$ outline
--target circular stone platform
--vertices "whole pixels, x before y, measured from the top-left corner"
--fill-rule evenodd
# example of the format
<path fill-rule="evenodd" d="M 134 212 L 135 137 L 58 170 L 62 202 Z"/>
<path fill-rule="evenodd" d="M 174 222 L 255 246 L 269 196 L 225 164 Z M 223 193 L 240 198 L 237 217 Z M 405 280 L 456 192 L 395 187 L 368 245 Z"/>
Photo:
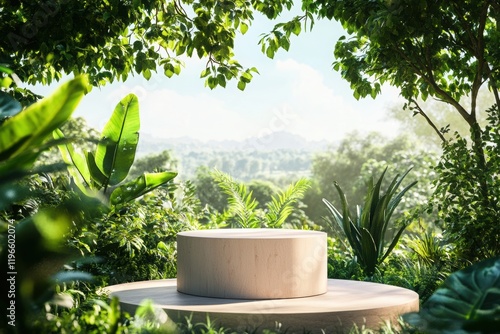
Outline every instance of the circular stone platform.
<path fill-rule="evenodd" d="M 287 229 L 213 229 L 182 232 L 177 234 L 177 291 L 198 296 L 224 298 L 251 299 L 270 299 L 307 297 L 327 293 L 327 236 L 325 232 Z"/>
<path fill-rule="evenodd" d="M 328 279 L 327 293 L 310 297 L 286 299 L 260 300 L 225 299 L 194 296 L 177 292 L 177 279 L 169 279 L 121 284 L 108 287 L 111 296 L 118 296 L 123 309 L 133 314 L 138 305 L 145 299 L 150 299 L 158 307 L 164 310 L 170 318 L 177 323 L 184 321 L 186 317 L 192 316 L 191 323 L 206 322 L 208 314 L 212 323 L 240 332 L 267 329 L 275 329 L 275 324 L 280 323 L 282 330 L 288 329 L 287 333 L 320 333 L 322 329 L 327 333 L 337 333 L 348 332 L 355 322 L 359 327 L 364 324 L 371 329 L 378 329 L 383 321 L 391 321 L 395 323 L 398 315 L 419 310 L 419 299 L 418 294 L 410 290 L 394 286 L 367 282 Z"/>

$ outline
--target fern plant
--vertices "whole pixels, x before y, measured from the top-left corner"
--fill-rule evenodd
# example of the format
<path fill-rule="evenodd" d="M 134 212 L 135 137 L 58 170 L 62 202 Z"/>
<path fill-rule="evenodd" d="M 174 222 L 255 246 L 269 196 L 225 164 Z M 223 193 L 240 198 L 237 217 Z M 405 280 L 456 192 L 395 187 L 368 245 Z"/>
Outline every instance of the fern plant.
<path fill-rule="evenodd" d="M 266 211 L 257 209 L 258 203 L 246 186 L 245 184 L 237 182 L 229 175 L 218 170 L 213 170 L 212 175 L 223 192 L 228 195 L 228 208 L 223 214 L 227 219 L 231 221 L 231 227 L 242 228 L 264 228 L 262 227 L 277 228 L 282 227 L 286 220 L 292 213 L 294 209 L 294 205 L 301 199 L 310 185 L 306 179 L 300 179 L 296 182 L 292 184 L 285 190 L 273 195 L 270 202 L 266 203 Z"/>
<path fill-rule="evenodd" d="M 383 262 L 395 247 L 407 225 L 402 225 L 387 243 L 386 240 L 386 234 L 391 228 L 391 217 L 406 192 L 418 182 L 414 181 L 398 193 L 397 191 L 403 180 L 409 172 L 411 168 L 406 171 L 402 176 L 396 175 L 390 184 L 385 194 L 381 195 L 381 187 L 387 167 L 374 185 L 373 177 L 368 184 L 368 191 L 363 206 L 356 205 L 356 213 L 352 215 L 349 208 L 347 199 L 343 191 L 337 182 L 334 183 L 340 197 L 342 207 L 340 212 L 332 203 L 325 199 L 323 201 L 333 216 L 333 220 L 337 223 L 345 235 L 355 255 L 358 262 L 367 276 L 373 276 L 378 265 Z"/>

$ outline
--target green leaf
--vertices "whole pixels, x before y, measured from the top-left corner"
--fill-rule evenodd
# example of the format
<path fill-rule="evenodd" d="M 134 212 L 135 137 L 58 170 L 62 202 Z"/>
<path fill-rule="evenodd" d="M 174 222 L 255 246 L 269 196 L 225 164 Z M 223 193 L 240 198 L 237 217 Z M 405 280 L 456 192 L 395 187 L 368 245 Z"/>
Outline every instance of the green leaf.
<path fill-rule="evenodd" d="M 140 123 L 138 99 L 134 94 L 129 94 L 118 103 L 110 119 L 102 132 L 102 137 L 97 146 L 95 154 L 95 163 L 99 169 L 108 179 L 104 186 L 105 188 L 109 185 L 116 185 L 125 179 L 134 161 L 136 149 L 138 144 Z"/>
<path fill-rule="evenodd" d="M 293 211 L 293 206 L 298 200 L 302 198 L 305 192 L 309 187 L 309 182 L 305 179 L 299 179 L 296 183 L 292 184 L 284 191 L 279 192 L 277 196 L 273 196 L 271 200 L 267 205 L 268 211 L 266 214 L 267 223 L 269 227 L 280 227 L 285 221 L 288 217 Z"/>
<path fill-rule="evenodd" d="M 12 158 L 26 151 L 37 147 L 57 128 L 69 118 L 87 90 L 87 81 L 84 76 L 80 76 L 60 86 L 54 93 L 38 102 L 31 105 L 23 111 L 8 119 L 0 126 L 0 161 Z"/>
<path fill-rule="evenodd" d="M 91 186 L 91 175 L 88 167 L 87 162 L 84 156 L 75 152 L 72 143 L 67 142 L 58 146 L 62 156 L 63 160 L 68 166 L 68 171 L 76 185 L 84 194 L 88 194 L 88 190 Z M 54 139 L 61 139 L 65 138 L 61 130 L 57 129 L 53 133 Z"/>
<path fill-rule="evenodd" d="M 244 34 L 248 31 L 248 27 L 249 28 L 247 24 L 243 22 L 241 22 L 240 25 L 240 31 L 243 35 Z"/>
<path fill-rule="evenodd" d="M 244 91 L 246 86 L 246 83 L 243 81 L 239 81 L 237 85 L 237 88 L 242 91 Z"/>
<path fill-rule="evenodd" d="M 269 46 L 266 50 L 266 54 L 269 58 L 273 59 L 275 54 L 275 48 L 271 46 Z"/>
<path fill-rule="evenodd" d="M 424 304 L 420 312 L 407 314 L 402 317 L 410 324 L 427 333 L 496 333 L 500 327 L 500 307 L 499 303 L 500 297 L 500 257 L 497 257 L 485 260 L 460 271 L 451 274 L 445 282 L 442 288 L 438 289 Z"/>
<path fill-rule="evenodd" d="M 171 180 L 177 176 L 177 172 L 163 172 L 159 173 L 145 173 L 133 181 L 127 183 L 119 186 L 111 193 L 110 199 L 110 203 L 115 206 L 119 205 L 124 204 L 147 193 L 164 184 Z"/>
<path fill-rule="evenodd" d="M 101 172 L 95 161 L 95 157 L 93 152 L 87 152 L 86 154 L 86 158 L 91 180 L 91 187 L 96 189 L 98 190 L 102 188 L 106 185 L 108 181 L 108 177 Z"/>
<path fill-rule="evenodd" d="M 300 21 L 295 21 L 293 25 L 293 28 L 292 33 L 298 36 L 301 32 L 301 26 Z"/>

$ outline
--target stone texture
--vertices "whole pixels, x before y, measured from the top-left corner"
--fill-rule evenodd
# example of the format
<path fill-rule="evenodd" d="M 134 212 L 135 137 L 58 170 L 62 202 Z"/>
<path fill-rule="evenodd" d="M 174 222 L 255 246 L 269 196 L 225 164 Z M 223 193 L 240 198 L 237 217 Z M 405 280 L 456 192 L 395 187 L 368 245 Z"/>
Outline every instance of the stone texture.
<path fill-rule="evenodd" d="M 348 332 L 354 323 L 360 326 L 364 325 L 372 329 L 378 329 L 383 321 L 390 321 L 395 323 L 399 315 L 419 310 L 419 295 L 410 290 L 394 286 L 367 282 L 328 279 L 327 293 L 311 297 L 265 300 L 226 299 L 202 297 L 184 294 L 177 291 L 177 281 L 173 279 L 122 284 L 108 287 L 111 295 L 119 297 L 123 309 L 133 314 L 138 305 L 145 299 L 151 299 L 157 307 L 163 309 L 174 322 L 181 322 L 191 315 L 193 323 L 206 322 L 207 314 L 215 325 L 233 329 L 240 332 L 275 328 L 276 323 L 281 324 L 281 329 L 288 329 L 287 333 L 301 333 L 305 332 L 320 333 L 322 329 L 327 333 L 337 333 Z"/>
<path fill-rule="evenodd" d="M 327 291 L 327 237 L 325 232 L 281 229 L 217 229 L 182 232 L 177 235 L 178 258 L 177 263 L 177 287 L 180 292 L 199 296 L 225 298 L 256 299 L 269 299 L 307 297 L 322 294 Z"/>

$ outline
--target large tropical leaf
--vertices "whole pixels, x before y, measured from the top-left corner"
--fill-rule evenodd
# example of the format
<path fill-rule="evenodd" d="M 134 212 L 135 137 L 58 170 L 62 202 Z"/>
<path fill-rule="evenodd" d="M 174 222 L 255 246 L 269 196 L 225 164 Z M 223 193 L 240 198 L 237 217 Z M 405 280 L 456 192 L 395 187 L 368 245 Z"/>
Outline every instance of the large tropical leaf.
<path fill-rule="evenodd" d="M 99 168 L 96 163 L 94 153 L 90 152 L 86 152 L 86 158 L 90 174 L 91 182 L 92 187 L 96 189 L 100 189 L 109 183 L 108 182 L 109 178 L 104 175 L 102 171 Z"/>
<path fill-rule="evenodd" d="M 495 257 L 481 262 L 460 271 L 454 273 L 445 281 L 444 286 L 436 291 L 427 301 L 419 313 L 412 313 L 402 316 L 408 323 L 427 333 L 498 333 L 500 328 L 500 257 Z"/>
<path fill-rule="evenodd" d="M 110 199 L 110 203 L 115 206 L 120 205 L 126 203 L 147 193 L 162 185 L 171 180 L 177 176 L 177 172 L 161 172 L 159 173 L 146 173 L 142 175 L 133 181 L 124 184 L 117 187 L 111 194 Z"/>
<path fill-rule="evenodd" d="M 54 93 L 38 102 L 31 105 L 21 112 L 6 120 L 0 127 L 0 161 L 9 159 L 39 145 L 57 128 L 70 117 L 81 99 L 87 90 L 87 80 L 85 76 L 80 76 L 61 85 Z"/>
<path fill-rule="evenodd" d="M 72 144 L 68 142 L 64 142 L 66 143 L 59 145 L 59 149 L 64 162 L 68 165 L 68 171 L 77 187 L 86 195 L 91 186 L 91 177 L 88 165 L 84 155 L 76 152 Z M 54 139 L 61 139 L 65 138 L 61 130 L 57 129 L 53 133 Z"/>
<path fill-rule="evenodd" d="M 105 188 L 109 185 L 113 186 L 118 184 L 126 178 L 135 158 L 135 153 L 139 138 L 140 123 L 138 98 L 133 94 L 129 94 L 118 103 L 110 119 L 103 129 L 101 138 L 97 146 L 95 153 L 95 164 L 107 179 L 107 181 L 104 185 Z"/>

